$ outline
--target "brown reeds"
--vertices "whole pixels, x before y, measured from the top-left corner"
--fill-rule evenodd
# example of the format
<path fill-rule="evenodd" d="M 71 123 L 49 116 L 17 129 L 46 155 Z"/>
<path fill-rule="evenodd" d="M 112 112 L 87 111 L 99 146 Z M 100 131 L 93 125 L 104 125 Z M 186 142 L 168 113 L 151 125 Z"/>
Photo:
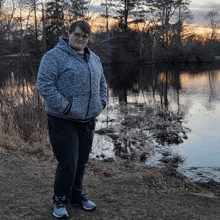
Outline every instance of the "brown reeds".
<path fill-rule="evenodd" d="M 0 145 L 7 147 L 15 149 L 28 148 L 36 146 L 41 146 L 45 145 L 46 135 L 47 137 L 47 131 L 46 114 L 44 108 L 44 103 L 37 90 L 36 85 L 28 83 L 26 80 L 20 81 L 16 81 L 13 77 L 7 82 L 5 87 L 0 89 L 1 99 L 0 129 Z"/>

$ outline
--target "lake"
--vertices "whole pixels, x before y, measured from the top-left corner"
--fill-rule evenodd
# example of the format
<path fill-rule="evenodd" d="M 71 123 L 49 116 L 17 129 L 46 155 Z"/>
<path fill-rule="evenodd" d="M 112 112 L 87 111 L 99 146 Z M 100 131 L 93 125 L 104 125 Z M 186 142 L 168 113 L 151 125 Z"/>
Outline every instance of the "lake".
<path fill-rule="evenodd" d="M 202 64 L 152 65 L 140 66 L 129 64 L 119 65 L 116 64 L 103 66 L 107 81 L 109 92 L 109 103 L 108 107 L 98 119 L 97 128 L 98 129 L 110 123 L 115 123 L 113 121 L 135 113 L 135 106 L 143 105 L 152 107 L 159 106 L 164 111 L 174 112 L 174 114 L 183 116 L 183 125 L 192 131 L 187 134 L 188 139 L 178 145 L 160 146 L 174 154 L 179 155 L 185 159 L 185 163 L 178 168 L 188 176 L 194 180 L 213 178 L 215 180 L 220 181 L 220 86 L 220 65 L 216 64 Z M 15 78 L 22 81 L 25 77 L 26 81 L 33 84 L 36 77 L 30 74 L 30 68 L 22 69 L 22 72 L 17 72 L 16 68 L 10 69 L 1 68 L 0 79 L 0 87 L 13 86 L 9 83 Z M 91 155 L 91 157 L 97 157 L 101 152 L 105 152 L 106 157 L 115 157 L 114 152 L 114 145 L 111 139 L 106 137 L 97 135 Z M 149 158 L 146 163 L 158 165 L 161 157 L 161 151 L 158 151 Z M 126 113 L 121 111 L 121 106 L 129 105 L 134 104 L 132 112 L 128 109 Z M 103 123 L 103 121 L 111 121 L 107 123 Z"/>
<path fill-rule="evenodd" d="M 190 65 L 166 66 L 147 66 L 139 68 L 135 67 L 123 66 L 106 69 L 109 86 L 111 90 L 111 98 L 122 100 L 128 103 L 144 103 L 151 104 L 157 102 L 165 109 L 178 113 L 184 113 L 184 125 L 192 130 L 188 135 L 188 139 L 178 145 L 169 146 L 169 150 L 174 154 L 178 153 L 185 159 L 185 163 L 180 168 L 186 175 L 195 180 L 212 178 L 220 182 L 220 92 L 220 66 L 208 65 L 200 65 L 192 64 Z M 158 154 L 151 158 L 150 162 L 154 161 L 156 164 L 162 155 Z"/>

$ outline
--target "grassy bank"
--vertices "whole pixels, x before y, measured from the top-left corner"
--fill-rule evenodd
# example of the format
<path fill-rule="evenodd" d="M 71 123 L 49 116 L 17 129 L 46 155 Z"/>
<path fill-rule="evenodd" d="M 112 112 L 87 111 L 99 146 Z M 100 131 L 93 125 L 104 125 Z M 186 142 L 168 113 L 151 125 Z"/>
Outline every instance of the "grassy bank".
<path fill-rule="evenodd" d="M 130 219 L 203 219 L 220 219 L 220 213 L 219 209 L 220 203 L 220 185 L 214 182 L 210 182 L 206 184 L 198 183 L 194 183 L 188 180 L 174 169 L 170 167 L 160 169 L 146 166 L 138 167 L 133 164 L 124 162 L 119 163 L 90 160 L 86 172 L 84 180 L 84 186 L 88 195 L 97 205 L 97 209 L 93 212 L 86 212 L 77 207 L 68 205 L 69 219 L 78 219 L 82 220 L 93 219 L 97 220 Z M 51 205 L 53 190 L 53 184 L 56 162 L 52 156 L 44 157 L 44 160 L 38 160 L 36 156 L 32 156 L 28 154 L 21 155 L 1 147 L 0 167 L 1 165 L 1 198 L 0 202 L 1 210 L 1 218 L 6 220 L 13 219 L 44 220 L 53 219 Z"/>

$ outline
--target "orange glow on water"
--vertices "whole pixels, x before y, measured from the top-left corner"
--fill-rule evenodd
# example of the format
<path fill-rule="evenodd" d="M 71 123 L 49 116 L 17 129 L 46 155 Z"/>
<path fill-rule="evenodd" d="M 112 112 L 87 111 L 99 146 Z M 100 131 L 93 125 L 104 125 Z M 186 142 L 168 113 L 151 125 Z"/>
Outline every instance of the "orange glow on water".
<path fill-rule="evenodd" d="M 211 81 L 211 83 L 220 84 L 220 70 L 216 71 L 215 72 L 215 78 L 213 79 L 209 72 L 204 72 L 204 74 L 196 75 L 190 75 L 189 73 L 185 72 L 180 74 L 180 82 L 182 86 L 183 89 L 199 88 L 203 87 L 204 88 L 209 86 Z"/>

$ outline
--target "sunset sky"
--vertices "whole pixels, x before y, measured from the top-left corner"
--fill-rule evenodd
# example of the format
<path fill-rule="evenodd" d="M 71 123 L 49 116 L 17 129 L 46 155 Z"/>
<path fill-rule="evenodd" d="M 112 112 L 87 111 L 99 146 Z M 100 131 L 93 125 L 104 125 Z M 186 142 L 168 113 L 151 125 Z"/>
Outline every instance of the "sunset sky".
<path fill-rule="evenodd" d="M 213 10 L 220 11 L 220 0 L 191 0 L 190 6 L 189 7 L 194 17 L 193 23 L 194 29 L 196 33 L 203 33 L 201 34 L 207 33 L 211 34 L 211 30 L 208 26 L 208 20 L 205 19 L 204 16 L 208 12 Z"/>
<path fill-rule="evenodd" d="M 191 3 L 189 7 L 191 9 L 192 13 L 194 16 L 194 22 L 200 25 L 206 25 L 207 23 L 203 16 L 209 11 L 213 10 L 220 11 L 220 0 L 191 0 Z"/>
<path fill-rule="evenodd" d="M 191 2 L 189 8 L 191 11 L 194 17 L 193 24 L 194 29 L 197 30 L 196 32 L 210 33 L 210 29 L 206 26 L 208 26 L 208 22 L 204 17 L 204 15 L 208 12 L 212 10 L 216 10 L 220 12 L 220 0 L 191 0 Z M 100 4 L 100 2 L 101 0 L 97 1 L 96 0 L 96 4 Z"/>
<path fill-rule="evenodd" d="M 192 26 L 195 33 L 208 34 L 210 35 L 211 34 L 211 30 L 208 26 L 208 24 L 211 22 L 207 20 L 204 17 L 207 13 L 208 12 L 212 10 L 216 10 L 216 11 L 220 12 L 220 0 L 191 0 L 189 7 L 194 18 Z M 101 10 L 100 3 L 101 1 L 105 1 L 103 0 L 91 0 L 91 5 L 95 6 L 95 14 L 100 12 L 104 13 L 103 8 Z M 220 31 L 219 29 L 219 33 L 220 35 Z M 101 21 L 104 22 L 104 21 L 105 20 Z"/>
<path fill-rule="evenodd" d="M 189 7 L 193 14 L 195 19 L 194 19 L 196 23 L 202 24 L 206 23 L 205 18 L 204 20 L 203 15 L 209 11 L 214 10 L 220 11 L 220 0 L 191 0 L 190 6 Z M 98 1 L 93 0 L 93 4 L 98 5 L 99 5 L 102 0 L 98 0 Z"/>

